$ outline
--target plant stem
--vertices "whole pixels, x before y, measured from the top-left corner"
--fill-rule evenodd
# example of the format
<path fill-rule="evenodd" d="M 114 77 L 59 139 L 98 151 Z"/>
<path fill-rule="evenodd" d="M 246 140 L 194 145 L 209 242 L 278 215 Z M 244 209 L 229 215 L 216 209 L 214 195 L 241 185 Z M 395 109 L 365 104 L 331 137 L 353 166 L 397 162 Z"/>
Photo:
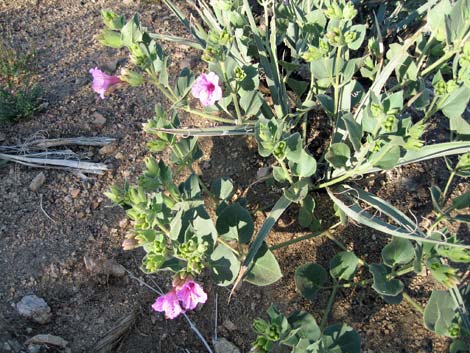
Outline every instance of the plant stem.
<path fill-rule="evenodd" d="M 221 60 L 220 64 L 223 76 L 224 76 L 224 81 L 227 82 L 230 89 L 230 94 L 233 100 L 236 113 L 237 117 L 237 125 L 242 125 L 243 123 L 243 119 L 240 108 L 238 97 L 231 84 L 228 80 L 227 74 L 226 71 L 225 62 Z"/>
<path fill-rule="evenodd" d="M 336 121 L 337 121 L 339 114 L 339 106 L 340 86 L 340 81 L 341 71 L 339 70 L 339 66 L 341 58 L 341 51 L 342 47 L 340 45 L 337 50 L 336 60 L 335 63 L 336 79 L 334 87 L 334 113 L 333 111 Z M 337 129 L 337 125 L 336 123 L 336 127 Z"/>
<path fill-rule="evenodd" d="M 325 235 L 328 236 L 329 232 L 341 225 L 341 222 L 338 222 L 327 229 L 325 230 L 312 233 L 296 238 L 271 246 L 270 249 L 271 251 L 278 250 L 285 247 L 289 246 L 302 241 L 317 237 L 320 237 Z"/>
<path fill-rule="evenodd" d="M 424 309 L 413 299 L 405 292 L 402 293 L 404 299 L 417 311 L 422 314 L 424 314 Z"/>
<path fill-rule="evenodd" d="M 281 167 L 286 175 L 289 182 L 292 186 L 294 184 L 293 180 L 283 160 L 279 158 L 276 158 L 280 164 Z"/>
<path fill-rule="evenodd" d="M 336 294 L 338 287 L 336 281 L 332 289 L 332 292 L 328 301 L 328 303 L 323 315 L 320 326 L 320 330 L 322 333 L 326 325 L 328 318 L 328 316 L 332 308 Z"/>
<path fill-rule="evenodd" d="M 219 237 L 217 237 L 217 242 L 218 242 L 230 249 L 235 255 L 240 256 L 240 253 L 236 250 L 234 249 L 227 243 Z"/>
<path fill-rule="evenodd" d="M 450 186 L 456 174 L 456 169 L 453 169 L 446 184 L 445 188 L 442 194 L 441 199 L 440 201 L 442 202 L 441 207 L 445 203 L 446 197 L 447 194 Z"/>
<path fill-rule="evenodd" d="M 421 76 L 423 77 L 429 73 L 437 67 L 442 64 L 448 60 L 458 52 L 458 50 L 454 50 L 449 52 L 443 56 L 438 60 L 425 69 L 421 72 Z"/>
<path fill-rule="evenodd" d="M 191 114 L 197 115 L 210 120 L 220 122 L 231 124 L 233 125 L 236 124 L 233 120 L 223 118 L 213 115 L 196 110 L 193 109 L 188 106 L 189 107 L 182 107 L 181 109 Z"/>

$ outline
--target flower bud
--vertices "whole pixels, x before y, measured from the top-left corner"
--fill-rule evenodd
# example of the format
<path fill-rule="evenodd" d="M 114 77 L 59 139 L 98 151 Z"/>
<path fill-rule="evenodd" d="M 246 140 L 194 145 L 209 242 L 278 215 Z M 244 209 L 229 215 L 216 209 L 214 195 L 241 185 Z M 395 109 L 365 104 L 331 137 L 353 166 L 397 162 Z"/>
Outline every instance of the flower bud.
<path fill-rule="evenodd" d="M 123 250 L 128 251 L 126 250 L 131 250 L 137 248 L 139 245 L 138 241 L 134 238 L 128 238 L 123 241 L 122 246 Z"/>
<path fill-rule="evenodd" d="M 144 82 L 144 78 L 141 74 L 131 70 L 124 68 L 123 68 L 119 77 L 121 80 L 127 82 L 130 86 L 135 87 L 140 86 Z"/>
<path fill-rule="evenodd" d="M 244 71 L 241 67 L 237 66 L 234 70 L 234 74 L 235 80 L 239 82 L 243 81 L 246 77 L 246 73 Z"/>
<path fill-rule="evenodd" d="M 122 43 L 120 33 L 109 29 L 104 29 L 97 37 L 97 39 L 102 45 L 117 49 L 123 47 Z"/>
<path fill-rule="evenodd" d="M 344 19 L 349 20 L 351 20 L 355 18 L 358 12 L 357 11 L 354 7 L 353 3 L 349 1 L 343 9 L 343 15 Z"/>
<path fill-rule="evenodd" d="M 104 23 L 109 29 L 114 30 L 120 30 L 124 25 L 124 19 L 122 16 L 118 16 L 117 14 L 110 10 L 101 10 L 101 15 Z"/>

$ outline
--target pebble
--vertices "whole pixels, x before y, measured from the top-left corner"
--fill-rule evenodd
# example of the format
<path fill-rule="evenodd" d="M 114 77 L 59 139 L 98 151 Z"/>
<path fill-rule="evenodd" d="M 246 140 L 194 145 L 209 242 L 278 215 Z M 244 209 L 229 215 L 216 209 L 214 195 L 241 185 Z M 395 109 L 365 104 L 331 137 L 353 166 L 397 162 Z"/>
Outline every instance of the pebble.
<path fill-rule="evenodd" d="M 34 192 L 35 192 L 43 185 L 46 180 L 45 174 L 42 172 L 40 172 L 31 182 L 29 186 L 30 190 Z"/>
<path fill-rule="evenodd" d="M 70 191 L 70 195 L 73 199 L 77 198 L 80 192 L 80 189 L 74 189 Z"/>
<path fill-rule="evenodd" d="M 120 160 L 124 158 L 124 155 L 120 152 L 118 152 L 115 156 L 115 158 Z"/>
<path fill-rule="evenodd" d="M 231 342 L 226 339 L 222 337 L 217 339 L 217 340 L 213 342 L 215 352 L 218 353 L 241 353 L 240 349 Z"/>
<path fill-rule="evenodd" d="M 107 145 L 106 145 L 99 149 L 99 154 L 102 155 L 107 155 L 112 153 L 115 149 L 116 148 L 115 145 L 111 144 Z"/>
<path fill-rule="evenodd" d="M 92 114 L 92 116 L 94 119 L 92 122 L 92 124 L 99 128 L 103 127 L 106 123 L 107 120 L 106 119 L 103 115 L 97 112 L 96 112 Z"/>
<path fill-rule="evenodd" d="M 51 318 L 51 310 L 45 300 L 35 295 L 29 295 L 24 297 L 16 304 L 16 308 L 19 314 L 38 323 L 43 324 L 48 323 Z"/>
<path fill-rule="evenodd" d="M 221 324 L 229 331 L 233 331 L 237 330 L 237 327 L 231 320 L 227 319 Z"/>
<path fill-rule="evenodd" d="M 0 142 L 2 142 L 6 140 L 6 135 L 4 133 L 0 132 Z"/>

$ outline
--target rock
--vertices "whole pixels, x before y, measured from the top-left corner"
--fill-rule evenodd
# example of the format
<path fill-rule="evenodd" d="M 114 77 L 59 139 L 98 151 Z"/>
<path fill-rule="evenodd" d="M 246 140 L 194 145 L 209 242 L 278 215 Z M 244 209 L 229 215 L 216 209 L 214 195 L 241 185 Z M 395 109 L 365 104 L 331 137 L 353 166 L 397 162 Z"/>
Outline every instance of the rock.
<path fill-rule="evenodd" d="M 16 304 L 16 308 L 19 314 L 40 324 L 44 324 L 50 321 L 51 317 L 51 310 L 45 300 L 35 295 L 29 295 L 22 298 L 21 301 Z"/>
<path fill-rule="evenodd" d="M 117 152 L 119 153 L 116 153 L 115 158 L 119 160 L 121 160 L 125 157 L 124 156 L 121 152 Z"/>
<path fill-rule="evenodd" d="M 53 335 L 47 334 L 40 334 L 34 336 L 26 341 L 26 344 L 33 345 L 51 345 L 60 347 L 64 348 L 68 345 L 68 341 L 65 340 L 61 337 Z"/>
<path fill-rule="evenodd" d="M 34 344 L 30 344 L 27 349 L 28 353 L 40 353 L 41 349 L 41 346 L 39 345 Z"/>
<path fill-rule="evenodd" d="M 84 261 L 86 269 L 91 272 L 97 274 L 112 275 L 117 277 L 121 277 L 125 275 L 126 271 L 124 267 L 118 263 L 114 259 L 98 258 L 94 258 L 89 256 L 85 256 Z"/>
<path fill-rule="evenodd" d="M 4 133 L 0 132 L 0 142 L 2 142 L 6 140 L 6 135 Z"/>
<path fill-rule="evenodd" d="M 46 180 L 45 174 L 42 172 L 40 172 L 31 182 L 29 186 L 30 190 L 34 192 L 35 192 L 43 185 Z"/>
<path fill-rule="evenodd" d="M 70 195 L 73 199 L 77 198 L 80 192 L 80 189 L 74 189 L 70 191 Z"/>
<path fill-rule="evenodd" d="M 92 116 L 94 119 L 92 122 L 92 124 L 100 128 L 104 126 L 106 123 L 106 118 L 101 114 L 97 112 L 96 112 L 92 114 Z"/>
<path fill-rule="evenodd" d="M 231 320 L 227 319 L 221 324 L 229 331 L 233 331 L 237 330 L 237 327 Z"/>
<path fill-rule="evenodd" d="M 116 146 L 112 144 L 108 144 L 110 145 L 106 145 L 99 149 L 99 154 L 102 155 L 106 155 L 110 154 L 115 150 Z"/>
<path fill-rule="evenodd" d="M 239 348 L 225 338 L 222 337 L 213 342 L 215 353 L 239 353 L 241 352 Z"/>

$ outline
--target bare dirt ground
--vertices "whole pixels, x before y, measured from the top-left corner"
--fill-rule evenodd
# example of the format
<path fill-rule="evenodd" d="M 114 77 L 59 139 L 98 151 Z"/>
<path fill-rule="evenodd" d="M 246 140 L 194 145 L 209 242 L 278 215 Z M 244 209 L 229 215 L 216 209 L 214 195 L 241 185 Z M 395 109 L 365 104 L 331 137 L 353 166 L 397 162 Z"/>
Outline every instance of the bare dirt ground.
<path fill-rule="evenodd" d="M 163 352 L 207 352 L 183 317 L 170 322 L 150 309 L 156 294 L 128 276 L 118 278 L 89 274 L 84 265 L 83 256 L 101 256 L 114 259 L 148 284 L 168 289 L 171 281 L 167 275 L 146 276 L 138 270 L 142 256 L 139 251 L 123 252 L 121 243 L 129 226 L 123 210 L 111 203 L 103 194 L 110 185 L 137 178 L 147 153 L 141 125 L 152 117 L 153 105 L 164 100 L 152 87 L 118 91 L 105 100 L 98 99 L 91 88 L 90 68 L 98 66 L 113 74 L 126 63 L 126 52 L 103 48 L 94 38 L 102 27 L 99 12 L 104 7 L 128 15 L 139 12 L 145 25 L 158 33 L 180 33 L 184 31 L 164 7 L 154 2 L 147 3 L 94 0 L 44 0 L 36 2 L 0 0 L 0 33 L 9 43 L 37 50 L 37 79 L 44 89 L 47 108 L 29 120 L 0 127 L 4 138 L 3 145 L 20 143 L 39 133 L 49 137 L 98 136 L 114 137 L 118 141 L 104 152 L 92 147 L 75 151 L 92 160 L 110 164 L 114 169 L 103 176 L 91 176 L 86 181 L 70 172 L 45 170 L 46 182 L 36 193 L 27 187 L 40 170 L 11 164 L 0 169 L 0 352 L 28 352 L 24 342 L 35 334 L 53 334 L 66 339 L 72 352 L 106 352 L 96 349 L 97 342 L 124 317 L 135 313 L 135 321 L 117 345 L 106 351 L 138 353 Z M 228 305 L 228 290 L 211 285 L 208 275 L 201 278 L 209 294 L 208 304 L 188 315 L 210 343 L 217 325 L 217 336 L 226 338 L 247 353 L 255 336 L 251 329 L 252 319 L 263 315 L 272 302 L 286 313 L 302 308 L 311 312 L 319 320 L 329 295 L 325 292 L 314 302 L 309 302 L 295 292 L 293 273 L 298 265 L 314 260 L 326 264 L 338 249 L 328 239 L 315 239 L 276 251 L 284 276 L 278 283 L 261 289 L 245 283 Z M 449 342 L 434 335 L 423 327 L 420 316 L 408 304 L 386 305 L 372 290 L 358 288 L 339 293 L 330 321 L 343 320 L 359 331 L 363 341 L 363 351 L 368 353 L 445 352 Z M 448 174 L 442 162 L 433 162 L 366 178 L 360 182 L 387 199 L 402 201 L 395 205 L 424 217 L 431 212 L 427 188 L 433 183 L 444 183 Z M 222 175 L 230 176 L 241 191 L 255 179 L 257 169 L 266 163 L 258 158 L 254 141 L 248 139 L 222 138 L 202 141 L 204 156 L 199 166 L 204 180 L 209 182 Z M 345 244 L 369 261 L 377 261 L 387 237 L 362 227 L 351 225 L 340 229 L 335 233 Z M 52 320 L 43 326 L 21 318 L 13 305 L 24 296 L 33 293 L 45 299 L 52 310 Z M 303 234 L 295 225 L 296 213 L 292 209 L 281 220 L 268 240 L 271 245 Z M 434 284 L 430 278 L 424 275 L 406 278 L 411 296 L 424 305 Z M 174 72 L 187 65 L 203 67 L 195 53 L 183 48 L 171 48 Z M 276 196 L 276 191 L 257 185 L 248 196 L 254 210 Z M 318 193 L 319 214 L 327 225 L 335 222 L 326 195 Z M 93 124 L 95 112 L 104 116 L 107 122 L 100 128 Z M 266 214 L 260 211 L 255 213 L 257 227 L 261 224 Z M 53 352 L 54 348 L 42 346 L 41 352 Z M 207 123 L 183 119 L 183 124 Z M 461 191 L 464 185 L 455 184 L 455 193 Z M 216 299 L 219 318 L 215 324 Z"/>

